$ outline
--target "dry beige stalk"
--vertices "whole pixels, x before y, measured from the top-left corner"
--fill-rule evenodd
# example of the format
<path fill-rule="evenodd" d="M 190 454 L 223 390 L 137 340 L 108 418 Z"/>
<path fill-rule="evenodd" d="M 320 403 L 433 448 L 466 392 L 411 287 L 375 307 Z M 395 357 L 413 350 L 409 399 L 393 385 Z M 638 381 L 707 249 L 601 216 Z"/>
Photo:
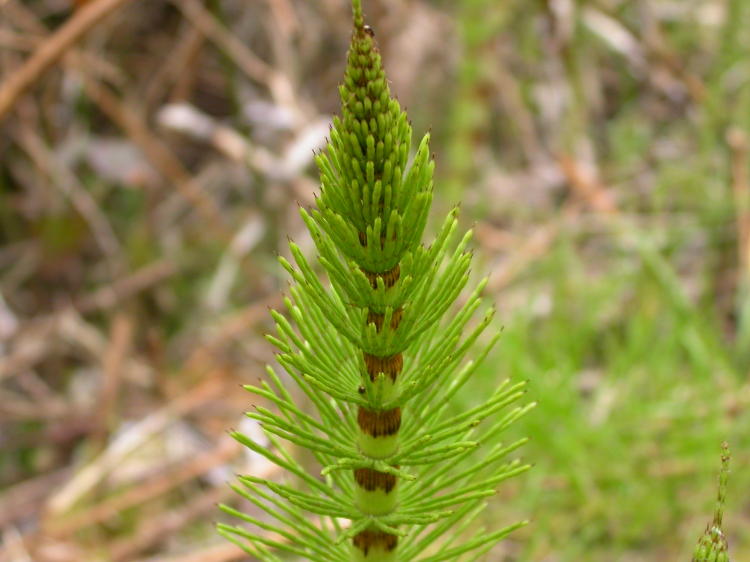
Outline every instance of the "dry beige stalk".
<path fill-rule="evenodd" d="M 0 122 L 4 119 L 13 107 L 19 97 L 36 83 L 41 76 L 58 61 L 88 32 L 92 29 L 106 16 L 133 0 L 95 0 L 77 12 L 47 40 L 41 44 L 29 59 L 14 73 L 0 85 Z"/>

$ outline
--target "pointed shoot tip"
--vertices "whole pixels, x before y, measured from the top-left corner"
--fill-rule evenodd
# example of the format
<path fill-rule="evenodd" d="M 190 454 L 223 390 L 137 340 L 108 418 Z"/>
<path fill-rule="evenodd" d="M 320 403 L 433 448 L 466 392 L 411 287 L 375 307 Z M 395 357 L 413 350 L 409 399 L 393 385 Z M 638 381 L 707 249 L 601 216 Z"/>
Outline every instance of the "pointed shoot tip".
<path fill-rule="evenodd" d="M 354 25 L 357 30 L 360 30 L 364 28 L 364 19 L 362 9 L 361 0 L 352 0 L 352 5 L 353 19 Z"/>

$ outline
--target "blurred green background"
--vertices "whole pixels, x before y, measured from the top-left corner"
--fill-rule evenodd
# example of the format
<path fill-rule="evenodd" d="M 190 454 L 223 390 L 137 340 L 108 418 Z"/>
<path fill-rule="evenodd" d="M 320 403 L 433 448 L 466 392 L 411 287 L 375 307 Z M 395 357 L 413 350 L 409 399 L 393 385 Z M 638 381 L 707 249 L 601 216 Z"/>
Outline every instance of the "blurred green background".
<path fill-rule="evenodd" d="M 457 202 L 466 226 L 475 225 L 475 275 L 489 277 L 486 299 L 497 306 L 505 335 L 463 398 L 468 403 L 508 376 L 529 381 L 529 399 L 540 402 L 511 432 L 532 437 L 522 454 L 535 469 L 501 488 L 486 520 L 492 526 L 530 517 L 532 524 L 492 551 L 492 561 L 686 561 L 712 514 L 722 440 L 733 449 L 725 524 L 733 561 L 750 561 L 750 453 L 750 149 L 750 1 L 736 0 L 365 0 L 365 11 L 379 42 L 393 92 L 407 109 L 417 136 L 431 130 L 437 167 L 434 224 Z M 312 153 L 324 144 L 351 33 L 346 0 L 124 0 L 114 5 L 12 101 L 0 124 L 0 552 L 0 561 L 241 560 L 243 556 L 215 536 L 216 501 L 235 501 L 224 483 L 256 461 L 227 440 L 226 429 L 240 426 L 250 400 L 238 384 L 254 382 L 274 356 L 261 335 L 270 328 L 267 306 L 277 306 L 288 280 L 274 261 L 290 237 L 313 254 L 296 206 L 312 204 L 317 185 Z M 0 3 L 0 90 L 69 25 L 110 0 L 8 0 Z"/>

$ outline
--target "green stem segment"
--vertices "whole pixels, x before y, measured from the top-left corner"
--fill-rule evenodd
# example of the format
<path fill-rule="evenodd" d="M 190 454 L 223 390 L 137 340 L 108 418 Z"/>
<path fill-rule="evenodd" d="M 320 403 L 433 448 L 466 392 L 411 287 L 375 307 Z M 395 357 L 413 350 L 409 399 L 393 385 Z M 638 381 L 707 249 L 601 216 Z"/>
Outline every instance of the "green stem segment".
<path fill-rule="evenodd" d="M 397 452 L 399 444 L 399 432 L 401 425 L 401 408 L 374 410 L 359 406 L 358 417 L 358 445 L 362 454 L 373 459 L 385 460 Z M 397 476 L 368 468 L 361 468 L 354 471 L 357 507 L 363 512 L 375 516 L 388 514 L 395 509 L 397 502 Z M 388 562 L 397 560 L 398 536 L 381 531 L 371 526 L 354 537 L 354 560 Z M 363 352 L 363 356 L 366 372 L 375 391 L 387 396 L 395 385 L 403 367 L 403 358 L 401 353 L 386 357 L 382 357 Z M 399 280 L 399 269 L 397 265 L 392 271 L 381 274 L 365 271 L 373 286 L 377 288 L 377 278 L 381 277 L 387 289 L 391 287 Z M 379 333 L 382 329 L 385 319 L 383 314 L 369 310 L 367 321 L 374 324 Z M 391 328 L 395 330 L 399 324 L 402 316 L 400 308 L 391 316 Z"/>

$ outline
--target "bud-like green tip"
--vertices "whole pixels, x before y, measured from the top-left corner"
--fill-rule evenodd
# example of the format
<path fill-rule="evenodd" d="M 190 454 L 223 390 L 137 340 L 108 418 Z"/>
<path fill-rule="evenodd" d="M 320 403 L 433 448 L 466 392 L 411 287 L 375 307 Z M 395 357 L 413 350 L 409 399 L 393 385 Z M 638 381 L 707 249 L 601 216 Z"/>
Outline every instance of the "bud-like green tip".
<path fill-rule="evenodd" d="M 364 26 L 364 20 L 361 3 L 361 0 L 352 0 L 352 6 L 354 26 L 357 29 L 362 29 Z"/>
<path fill-rule="evenodd" d="M 373 29 L 364 22 L 361 0 L 352 0 L 354 27 L 348 54 L 344 79 L 339 89 L 342 104 L 340 117 L 334 117 L 328 148 L 315 159 L 321 173 L 321 195 L 316 201 L 318 212 L 315 219 L 323 231 L 339 242 L 340 250 L 364 271 L 378 274 L 391 271 L 407 252 L 413 251 L 420 243 L 431 198 L 433 164 L 428 159 L 427 140 L 423 141 L 413 167 L 407 168 L 411 144 L 412 130 L 405 113 L 390 91 Z"/>
<path fill-rule="evenodd" d="M 720 473 L 717 499 L 717 503 L 712 522 L 708 525 L 704 533 L 700 538 L 693 557 L 693 562 L 729 562 L 728 551 L 728 544 L 721 527 L 723 518 L 723 510 L 726 499 L 726 493 L 730 455 L 728 445 L 725 441 L 722 445 L 722 453 L 721 460 L 722 464 Z"/>

